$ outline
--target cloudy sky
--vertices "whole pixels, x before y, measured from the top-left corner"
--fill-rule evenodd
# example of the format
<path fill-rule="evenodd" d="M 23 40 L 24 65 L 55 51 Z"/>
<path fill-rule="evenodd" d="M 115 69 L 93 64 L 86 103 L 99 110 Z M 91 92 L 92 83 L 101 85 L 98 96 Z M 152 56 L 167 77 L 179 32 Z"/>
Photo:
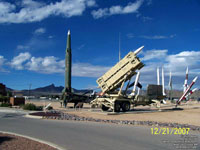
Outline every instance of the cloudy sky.
<path fill-rule="evenodd" d="M 53 83 L 57 86 L 64 85 L 64 66 L 67 32 L 70 28 L 72 39 L 72 76 L 72 87 L 79 89 L 97 87 L 96 79 L 105 73 L 111 67 L 116 64 L 118 60 L 119 38 L 119 33 L 121 38 L 121 54 L 123 58 L 129 51 L 132 51 L 143 45 L 145 46 L 139 56 L 146 66 L 141 70 L 141 75 L 140 82 L 145 86 L 151 83 L 156 83 L 156 67 L 164 67 L 165 73 L 165 83 L 167 88 L 169 71 L 172 71 L 173 79 L 173 86 L 178 89 L 183 89 L 183 85 L 186 67 L 189 66 L 189 83 L 196 76 L 200 74 L 200 0 L 169 0 L 165 1 L 157 0 L 63 0 L 9 0 L 11 1 L 0 0 L 0 82 L 4 83 L 8 87 L 16 89 L 27 89 L 31 83 L 33 88 L 49 85 Z M 196 85 L 198 87 L 200 82 L 198 81 Z"/>

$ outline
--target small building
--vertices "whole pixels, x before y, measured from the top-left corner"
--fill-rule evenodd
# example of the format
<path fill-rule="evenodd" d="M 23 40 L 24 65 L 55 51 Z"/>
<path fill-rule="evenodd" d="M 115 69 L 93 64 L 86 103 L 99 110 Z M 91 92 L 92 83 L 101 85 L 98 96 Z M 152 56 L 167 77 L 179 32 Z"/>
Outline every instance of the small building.
<path fill-rule="evenodd" d="M 12 106 L 17 106 L 26 104 L 25 103 L 25 98 L 23 97 L 10 97 L 10 104 L 12 104 Z"/>

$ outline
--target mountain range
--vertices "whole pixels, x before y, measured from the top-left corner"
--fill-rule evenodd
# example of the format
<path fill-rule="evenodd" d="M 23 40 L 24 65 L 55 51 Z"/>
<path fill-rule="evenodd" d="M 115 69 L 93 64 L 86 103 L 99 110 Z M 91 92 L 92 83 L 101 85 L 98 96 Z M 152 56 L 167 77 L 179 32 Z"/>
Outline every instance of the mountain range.
<path fill-rule="evenodd" d="M 8 89 L 6 90 L 16 94 L 29 95 L 35 96 L 48 95 L 61 95 L 62 91 L 65 88 L 62 86 L 56 86 L 53 84 L 46 86 L 33 89 L 29 90 L 26 89 L 22 90 L 14 90 L 10 88 L 6 88 Z M 92 93 L 92 90 L 87 89 L 79 90 L 72 88 L 72 91 L 76 93 Z"/>

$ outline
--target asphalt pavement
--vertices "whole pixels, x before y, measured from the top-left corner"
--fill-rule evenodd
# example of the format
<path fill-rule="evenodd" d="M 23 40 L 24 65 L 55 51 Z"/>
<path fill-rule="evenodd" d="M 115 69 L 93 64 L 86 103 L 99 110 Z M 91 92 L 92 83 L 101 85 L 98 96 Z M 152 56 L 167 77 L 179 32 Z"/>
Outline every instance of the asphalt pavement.
<path fill-rule="evenodd" d="M 52 143 L 58 145 L 63 148 L 67 150 L 175 150 L 177 146 L 182 146 L 186 145 L 185 140 L 185 136 L 177 135 L 152 135 L 151 131 L 151 127 L 137 126 L 122 125 L 110 124 L 87 122 L 69 121 L 55 120 L 49 120 L 26 118 L 24 116 L 27 112 L 2 109 L 0 107 L 0 131 L 11 132 L 28 136 Z M 200 136 L 199 132 L 190 132 L 186 139 L 189 140 L 193 137 L 193 143 L 194 144 L 193 150 L 200 150 Z"/>

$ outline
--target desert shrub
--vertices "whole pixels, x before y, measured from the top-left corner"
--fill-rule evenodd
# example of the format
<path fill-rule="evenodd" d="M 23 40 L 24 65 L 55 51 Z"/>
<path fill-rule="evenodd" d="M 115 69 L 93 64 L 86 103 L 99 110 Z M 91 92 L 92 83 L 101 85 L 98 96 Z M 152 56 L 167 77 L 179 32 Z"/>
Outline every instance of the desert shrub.
<path fill-rule="evenodd" d="M 43 110 L 43 106 L 36 106 L 36 110 L 38 111 L 42 111 Z"/>
<path fill-rule="evenodd" d="M 4 96 L 0 95 L 0 102 L 7 103 L 8 103 L 9 99 L 7 96 Z"/>
<path fill-rule="evenodd" d="M 1 102 L 0 107 L 10 107 L 13 106 L 9 103 L 2 103 Z"/>
<path fill-rule="evenodd" d="M 46 109 L 48 110 L 52 110 L 53 108 L 54 107 L 50 106 Z"/>
<path fill-rule="evenodd" d="M 23 106 L 21 107 L 25 110 L 30 110 L 39 111 L 43 110 L 43 106 L 36 106 L 35 104 L 29 103 L 27 104 L 26 104 Z"/>
<path fill-rule="evenodd" d="M 23 107 L 24 110 L 36 110 L 36 105 L 31 103 L 27 103 L 29 104 L 25 104 Z"/>

